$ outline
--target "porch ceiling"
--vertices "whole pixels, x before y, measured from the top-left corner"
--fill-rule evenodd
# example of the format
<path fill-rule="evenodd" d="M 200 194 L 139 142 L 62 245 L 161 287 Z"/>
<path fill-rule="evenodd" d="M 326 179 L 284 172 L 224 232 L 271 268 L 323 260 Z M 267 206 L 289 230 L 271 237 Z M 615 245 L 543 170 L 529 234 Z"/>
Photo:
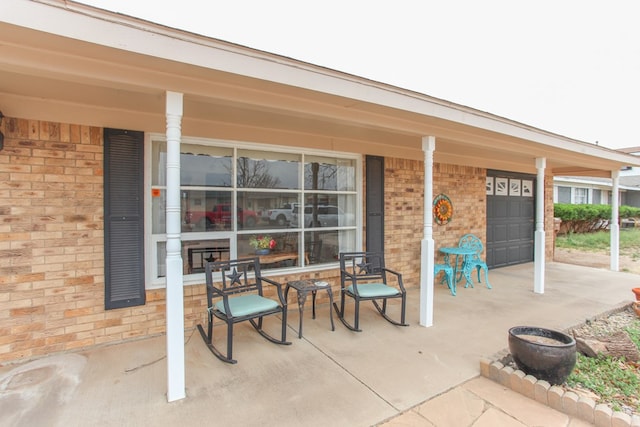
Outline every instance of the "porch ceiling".
<path fill-rule="evenodd" d="M 73 25 L 95 28 L 95 33 L 85 30 L 81 39 L 64 28 L 50 28 L 54 17 L 41 25 L 23 23 L 21 16 L 2 16 L 0 24 L 0 108 L 6 116 L 37 119 L 165 133 L 164 91 L 184 93 L 183 136 L 232 139 L 407 158 L 423 159 L 422 136 L 436 136 L 435 161 L 485 168 L 535 173 L 535 157 L 547 157 L 547 172 L 556 175 L 610 176 L 611 171 L 627 165 L 640 166 L 639 158 L 550 133 L 480 111 L 413 92 L 281 57 L 179 31 L 69 2 L 51 2 L 34 7 L 53 13 L 72 14 Z M 110 29 L 111 38 L 103 36 Z M 26 7 L 24 13 L 34 13 Z"/>

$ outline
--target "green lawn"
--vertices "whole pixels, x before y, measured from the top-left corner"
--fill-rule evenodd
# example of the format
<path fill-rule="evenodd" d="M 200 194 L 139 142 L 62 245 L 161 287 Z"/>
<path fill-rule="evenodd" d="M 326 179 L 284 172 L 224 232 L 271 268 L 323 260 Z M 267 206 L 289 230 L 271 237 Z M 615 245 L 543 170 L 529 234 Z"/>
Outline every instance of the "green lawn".
<path fill-rule="evenodd" d="M 609 357 L 588 358 L 579 353 L 575 369 L 567 380 L 568 386 L 588 389 L 600 396 L 601 402 L 610 404 L 614 410 L 621 410 L 623 405 L 631 408 L 637 413 L 640 409 L 640 398 L 638 392 L 640 385 L 640 364 L 627 364 L 622 360 Z M 610 234 L 607 230 L 598 232 L 562 235 L 556 236 L 556 247 L 598 252 L 609 252 L 610 242 Z M 632 256 L 635 259 L 640 259 L 640 228 L 620 230 L 620 253 Z M 634 344 L 640 349 L 640 320 L 636 320 L 626 330 Z"/>
<path fill-rule="evenodd" d="M 607 231 L 600 231 L 592 233 L 578 233 L 556 236 L 556 247 L 563 248 L 572 248 L 584 250 L 596 251 L 609 250 L 610 242 L 610 233 Z M 627 253 L 640 258 L 640 228 L 634 228 L 632 229 L 621 229 L 620 234 L 620 248 L 621 252 Z"/>

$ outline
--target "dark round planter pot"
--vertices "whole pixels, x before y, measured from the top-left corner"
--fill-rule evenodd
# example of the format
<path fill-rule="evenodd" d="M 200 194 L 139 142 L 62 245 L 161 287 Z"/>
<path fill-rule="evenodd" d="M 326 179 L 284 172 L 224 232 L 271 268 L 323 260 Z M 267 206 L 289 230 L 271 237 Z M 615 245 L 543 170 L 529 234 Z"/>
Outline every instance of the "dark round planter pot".
<path fill-rule="evenodd" d="M 509 329 L 509 346 L 510 352 L 518 368 L 525 373 L 533 376 L 540 380 L 545 380 L 551 384 L 558 385 L 564 383 L 576 364 L 576 343 L 573 337 L 558 331 L 532 326 L 517 326 Z"/>

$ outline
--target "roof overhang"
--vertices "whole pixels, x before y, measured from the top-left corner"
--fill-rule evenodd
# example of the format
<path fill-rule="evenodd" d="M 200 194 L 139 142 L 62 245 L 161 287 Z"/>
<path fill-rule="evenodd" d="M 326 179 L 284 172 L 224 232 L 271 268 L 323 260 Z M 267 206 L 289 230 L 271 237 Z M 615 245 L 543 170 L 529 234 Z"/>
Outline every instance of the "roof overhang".
<path fill-rule="evenodd" d="M 423 159 L 422 136 L 436 136 L 435 161 L 483 168 L 535 173 L 535 158 L 547 158 L 547 174 L 611 177 L 611 172 L 630 165 L 640 166 L 640 159 L 624 153 L 557 135 L 481 111 L 418 93 L 272 54 L 182 31 L 65 0 L 15 0 L 0 4 L 0 108 L 6 116 L 165 133 L 164 99 L 166 91 L 184 93 L 183 135 L 188 136 L 246 140 L 274 144 L 405 158 Z"/>
<path fill-rule="evenodd" d="M 618 149 L 618 151 L 625 153 L 630 154 L 640 155 L 640 146 L 636 146 L 634 147 L 630 147 Z"/>
<path fill-rule="evenodd" d="M 557 176 L 555 176 L 553 180 L 555 185 L 565 184 L 566 186 L 577 187 L 591 187 L 610 190 L 613 186 L 613 183 L 611 179 L 588 177 Z M 621 191 L 640 191 L 640 188 L 623 184 L 619 184 L 617 188 Z"/>

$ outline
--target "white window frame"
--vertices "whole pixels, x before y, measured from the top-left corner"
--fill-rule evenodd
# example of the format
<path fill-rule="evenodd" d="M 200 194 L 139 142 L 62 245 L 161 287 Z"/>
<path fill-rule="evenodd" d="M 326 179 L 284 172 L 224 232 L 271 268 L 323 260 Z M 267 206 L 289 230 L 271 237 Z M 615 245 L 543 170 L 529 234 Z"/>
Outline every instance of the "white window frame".
<path fill-rule="evenodd" d="M 267 152 L 272 151 L 284 153 L 291 153 L 315 156 L 333 157 L 353 160 L 355 164 L 355 226 L 330 227 L 339 230 L 354 230 L 355 234 L 354 251 L 362 250 L 363 184 L 363 160 L 361 155 L 352 153 L 335 151 L 324 151 L 277 145 L 260 144 L 249 142 L 193 137 L 183 137 L 180 143 L 200 145 L 213 145 L 221 147 L 234 149 L 234 161 L 238 150 L 255 150 Z M 144 198 L 145 214 L 145 265 L 146 289 L 162 289 L 166 287 L 166 277 L 157 277 L 158 265 L 157 247 L 159 242 L 166 241 L 166 234 L 152 234 L 152 227 L 152 146 L 154 142 L 166 142 L 166 135 L 155 133 L 145 133 L 145 161 L 144 182 L 145 194 Z M 263 272 L 264 276 L 287 274 L 294 274 L 312 271 L 335 269 L 338 265 L 337 261 L 334 263 L 267 270 Z M 217 232 L 213 236 L 211 232 L 189 233 L 189 241 L 229 238 L 231 253 L 237 253 L 236 242 L 237 231 Z M 184 275 L 184 285 L 202 284 L 204 280 L 204 273 Z M 354 194 L 354 191 L 342 192 L 338 191 L 331 194 Z M 292 192 L 309 193 L 302 188 L 297 190 L 286 190 Z M 281 232 L 283 229 L 274 229 L 273 232 Z M 232 193 L 236 195 L 236 188 Z"/>
<path fill-rule="evenodd" d="M 589 204 L 590 196 L 590 189 L 586 187 L 573 187 L 572 190 L 572 204 Z M 578 202 L 578 197 L 582 197 L 583 196 L 578 196 L 578 190 L 580 190 L 584 191 L 584 196 L 587 200 L 584 202 Z"/>

